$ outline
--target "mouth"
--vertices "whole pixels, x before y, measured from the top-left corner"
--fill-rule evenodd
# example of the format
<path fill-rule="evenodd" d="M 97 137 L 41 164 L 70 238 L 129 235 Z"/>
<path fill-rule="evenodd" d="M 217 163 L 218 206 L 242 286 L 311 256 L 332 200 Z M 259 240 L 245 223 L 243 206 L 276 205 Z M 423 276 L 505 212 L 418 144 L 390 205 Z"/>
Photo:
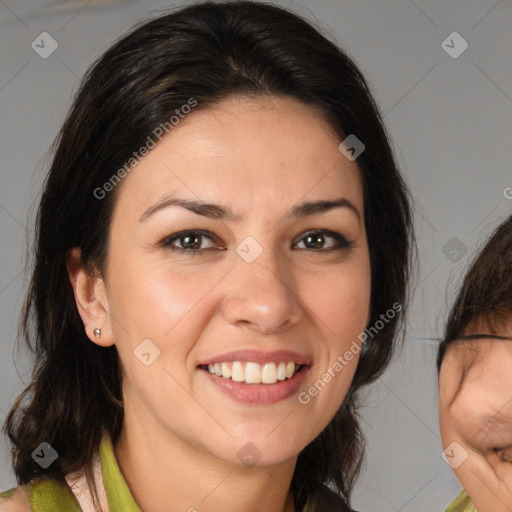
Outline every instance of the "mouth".
<path fill-rule="evenodd" d="M 240 403 L 256 405 L 269 405 L 290 399 L 299 392 L 305 381 L 313 364 L 311 358 L 305 355 L 285 350 L 278 350 L 270 352 L 264 352 L 249 349 L 230 352 L 199 362 L 197 369 L 210 385 Z"/>
<path fill-rule="evenodd" d="M 257 362 L 227 361 L 199 365 L 200 369 L 208 372 L 217 377 L 239 383 L 249 384 L 258 384 L 271 385 L 288 380 L 292 379 L 307 366 L 293 361 L 275 361 L 262 364 Z"/>

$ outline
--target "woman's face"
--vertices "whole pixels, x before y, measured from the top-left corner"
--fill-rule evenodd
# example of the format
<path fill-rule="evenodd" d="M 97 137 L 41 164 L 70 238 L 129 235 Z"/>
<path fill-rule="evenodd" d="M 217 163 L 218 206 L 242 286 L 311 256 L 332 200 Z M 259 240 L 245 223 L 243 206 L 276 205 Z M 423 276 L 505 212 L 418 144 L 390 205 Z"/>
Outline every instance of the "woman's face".
<path fill-rule="evenodd" d="M 105 276 L 106 317 L 102 338 L 115 342 L 122 364 L 126 423 L 136 424 L 157 439 L 174 439 L 227 462 L 268 464 L 292 458 L 323 430 L 341 405 L 357 366 L 360 334 L 369 319 L 370 285 L 370 263 L 365 229 L 362 184 L 358 166 L 339 151 L 340 139 L 317 112 L 290 98 L 254 99 L 231 98 L 212 108 L 191 112 L 122 181 L 113 215 Z M 337 206 L 327 207 L 326 201 L 339 201 Z"/>
<path fill-rule="evenodd" d="M 453 343 L 446 352 L 440 371 L 440 421 L 445 459 L 451 466 L 479 512 L 508 512 L 512 506 L 512 325 L 498 334 L 506 339 L 487 338 Z M 472 335 L 488 333 L 488 328 L 468 333 Z"/>

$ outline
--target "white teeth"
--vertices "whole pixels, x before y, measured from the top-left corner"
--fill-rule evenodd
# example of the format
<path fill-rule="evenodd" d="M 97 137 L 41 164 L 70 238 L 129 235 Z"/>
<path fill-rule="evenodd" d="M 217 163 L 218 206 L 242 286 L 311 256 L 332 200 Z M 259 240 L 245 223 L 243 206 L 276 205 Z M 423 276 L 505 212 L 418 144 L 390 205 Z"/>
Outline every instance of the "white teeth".
<path fill-rule="evenodd" d="M 286 363 L 284 362 L 280 362 L 277 368 L 277 379 L 281 381 L 282 381 L 286 379 Z"/>
<path fill-rule="evenodd" d="M 233 362 L 232 367 L 232 380 L 236 382 L 243 382 L 245 377 L 244 370 L 242 364 L 239 362 Z"/>
<path fill-rule="evenodd" d="M 256 384 L 261 383 L 261 367 L 258 363 L 248 362 L 245 368 L 245 382 L 249 384 Z"/>
<path fill-rule="evenodd" d="M 231 378 L 232 374 L 232 370 L 231 369 L 228 365 L 227 363 L 222 363 L 222 376 L 225 378 Z"/>
<path fill-rule="evenodd" d="M 261 374 L 261 382 L 267 384 L 273 384 L 277 382 L 277 369 L 275 363 L 271 362 L 273 363 L 268 363 L 263 366 Z"/>
<path fill-rule="evenodd" d="M 227 362 L 208 364 L 207 369 L 211 374 L 238 382 L 244 382 L 248 384 L 274 384 L 279 381 L 283 381 L 292 378 L 300 366 L 292 361 L 286 362 L 282 361 L 278 363 L 270 362 L 262 365 L 255 362 L 249 362 L 243 363 L 239 361 Z"/>

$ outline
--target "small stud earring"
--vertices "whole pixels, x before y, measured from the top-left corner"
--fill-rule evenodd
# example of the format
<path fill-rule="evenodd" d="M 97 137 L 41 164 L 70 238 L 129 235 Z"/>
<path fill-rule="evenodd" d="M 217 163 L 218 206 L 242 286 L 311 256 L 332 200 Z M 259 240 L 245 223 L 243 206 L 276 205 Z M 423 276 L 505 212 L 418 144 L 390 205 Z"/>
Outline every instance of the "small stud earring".
<path fill-rule="evenodd" d="M 101 334 L 101 330 L 100 328 L 96 328 L 95 330 L 94 328 L 94 336 L 98 339 L 100 338 Z"/>

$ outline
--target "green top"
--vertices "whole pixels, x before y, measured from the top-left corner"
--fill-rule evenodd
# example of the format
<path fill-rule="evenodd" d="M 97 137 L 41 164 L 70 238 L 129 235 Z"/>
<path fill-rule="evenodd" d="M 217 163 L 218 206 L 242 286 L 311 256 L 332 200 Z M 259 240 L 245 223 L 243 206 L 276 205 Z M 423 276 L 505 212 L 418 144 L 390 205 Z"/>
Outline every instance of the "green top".
<path fill-rule="evenodd" d="M 111 440 L 108 435 L 104 435 L 99 448 L 103 482 L 110 512 L 141 512 L 132 495 L 118 466 Z M 78 502 L 69 487 L 59 482 L 52 480 L 43 480 L 25 485 L 29 498 L 29 502 L 33 512 L 81 512 L 82 510 Z M 0 493 L 0 497 L 8 497 L 17 489 L 16 488 Z"/>
<path fill-rule="evenodd" d="M 473 505 L 469 497 L 465 491 L 462 491 L 456 499 L 456 500 L 451 503 L 445 512 L 477 512 L 477 509 Z"/>
<path fill-rule="evenodd" d="M 112 443 L 109 435 L 104 435 L 99 448 L 104 486 L 110 512 L 141 512 L 130 491 L 117 463 Z M 82 512 L 81 507 L 69 487 L 59 482 L 52 480 L 43 480 L 33 483 L 29 483 L 25 485 L 29 498 L 30 505 L 33 512 Z M 0 498 L 8 497 L 15 492 L 16 487 L 5 492 L 0 492 Z M 307 505 L 302 512 L 315 512 Z"/>

